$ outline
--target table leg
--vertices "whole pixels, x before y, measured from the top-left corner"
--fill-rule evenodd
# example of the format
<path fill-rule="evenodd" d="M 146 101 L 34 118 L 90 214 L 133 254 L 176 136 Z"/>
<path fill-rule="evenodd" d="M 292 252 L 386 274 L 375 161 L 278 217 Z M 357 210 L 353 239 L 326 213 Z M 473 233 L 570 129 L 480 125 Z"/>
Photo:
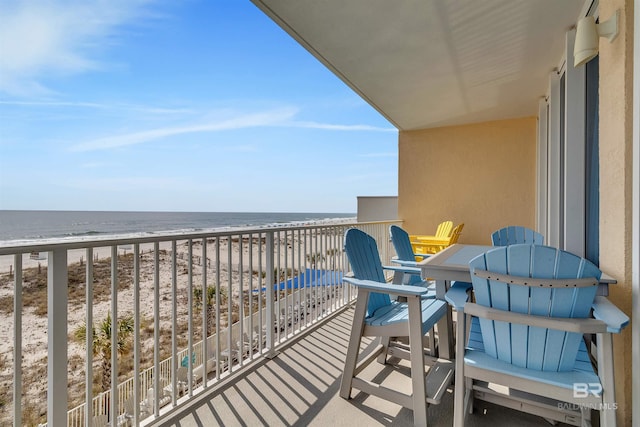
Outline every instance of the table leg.
<path fill-rule="evenodd" d="M 445 315 L 437 322 L 439 345 L 438 343 L 439 357 L 451 360 L 454 353 L 452 346 L 453 342 L 452 313 L 451 308 L 447 303 L 447 310 Z M 447 289 L 450 284 L 449 281 L 441 280 L 436 280 L 436 298 L 443 300 L 447 290 Z"/>
<path fill-rule="evenodd" d="M 392 282 L 394 284 L 400 285 L 403 284 L 404 274 L 403 272 L 399 271 L 395 271 L 394 274 Z"/>

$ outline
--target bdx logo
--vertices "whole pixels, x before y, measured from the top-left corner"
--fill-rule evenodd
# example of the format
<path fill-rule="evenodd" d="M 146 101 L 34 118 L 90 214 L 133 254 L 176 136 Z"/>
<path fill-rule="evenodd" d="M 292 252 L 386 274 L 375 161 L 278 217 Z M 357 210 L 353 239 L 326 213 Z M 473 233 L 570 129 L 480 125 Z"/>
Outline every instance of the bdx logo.
<path fill-rule="evenodd" d="M 603 389 L 601 383 L 573 383 L 573 398 L 587 398 L 590 394 L 594 396 L 600 396 Z"/>

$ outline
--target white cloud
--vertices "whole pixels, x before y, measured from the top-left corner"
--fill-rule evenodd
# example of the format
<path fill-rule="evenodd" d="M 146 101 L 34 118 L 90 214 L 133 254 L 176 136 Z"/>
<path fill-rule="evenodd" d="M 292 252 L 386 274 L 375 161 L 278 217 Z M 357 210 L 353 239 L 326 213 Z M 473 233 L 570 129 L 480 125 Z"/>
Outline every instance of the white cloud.
<path fill-rule="evenodd" d="M 295 127 L 315 129 L 325 130 L 348 131 L 372 131 L 391 132 L 395 132 L 398 130 L 394 128 L 388 128 L 378 127 L 367 125 L 340 125 L 320 123 L 309 121 L 296 121 L 287 123 L 288 126 Z"/>
<path fill-rule="evenodd" d="M 104 67 L 95 57 L 98 50 L 111 41 L 120 26 L 140 17 L 144 12 L 142 7 L 146 0 L 82 0 L 62 1 L 58 0 L 36 1 L 7 0 L 0 2 L 0 48 L 2 60 L 0 67 L 0 92 L 15 96 L 29 96 L 47 94 L 53 92 L 41 83 L 43 77 L 58 74 L 62 75 L 79 73 Z"/>
<path fill-rule="evenodd" d="M 185 124 L 136 131 L 124 134 L 106 136 L 93 139 L 73 145 L 70 149 L 77 152 L 104 150 L 147 143 L 152 141 L 174 136 L 187 134 L 224 131 L 260 127 L 309 128 L 332 131 L 358 131 L 397 132 L 395 128 L 385 128 L 366 125 L 340 125 L 301 121 L 293 120 L 298 111 L 296 108 L 289 107 L 251 113 L 247 113 L 228 110 L 223 110 L 208 114 L 208 118 Z M 233 150 L 255 151 L 255 146 L 241 146 Z M 374 153 L 370 157 L 396 155 L 392 153 Z M 157 109 L 161 112 L 177 112 L 181 110 Z M 192 110 L 183 110 L 180 112 L 189 112 Z"/>
<path fill-rule="evenodd" d="M 184 134 L 208 132 L 214 132 L 247 128 L 278 125 L 283 122 L 292 118 L 296 113 L 296 109 L 284 109 L 248 114 L 239 114 L 233 117 L 180 126 L 159 128 L 100 138 L 78 144 L 72 147 L 72 151 L 89 151 L 109 149 L 145 143 L 164 138 Z"/>
<path fill-rule="evenodd" d="M 0 106 L 32 107 L 44 109 L 54 109 L 73 108 L 99 110 L 109 110 L 118 112 L 124 115 L 128 115 L 132 112 L 160 115 L 194 114 L 194 110 L 187 108 L 175 108 L 151 106 L 122 103 L 105 103 L 74 101 L 23 101 L 14 100 L 6 101 L 0 100 Z"/>

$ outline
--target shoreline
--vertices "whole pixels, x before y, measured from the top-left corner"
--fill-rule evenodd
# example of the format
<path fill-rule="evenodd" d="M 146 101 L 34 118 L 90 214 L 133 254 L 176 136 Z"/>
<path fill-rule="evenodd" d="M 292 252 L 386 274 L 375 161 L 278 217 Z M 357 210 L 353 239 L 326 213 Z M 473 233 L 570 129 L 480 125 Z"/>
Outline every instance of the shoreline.
<path fill-rule="evenodd" d="M 257 233 L 277 229 L 284 229 L 313 226 L 341 225 L 356 222 L 356 217 L 342 217 L 340 218 L 330 218 L 308 221 L 295 221 L 284 223 L 271 223 L 260 226 L 229 226 L 219 227 L 203 230 L 178 230 L 158 232 L 141 232 L 118 234 L 94 234 L 70 237 L 47 237 L 38 239 L 0 240 L 0 248 L 7 247 L 46 245 L 53 245 L 89 242 L 93 244 L 102 240 L 106 241 L 150 238 L 155 239 L 168 239 L 159 242 L 160 250 L 164 249 L 169 250 L 171 246 L 171 240 L 186 235 L 226 234 L 241 234 L 247 232 Z M 42 251 L 39 259 L 32 259 L 30 253 L 24 253 L 22 257 L 22 269 L 47 266 L 46 252 Z M 0 255 L 0 274 L 6 274 L 12 272 L 15 266 L 14 255 Z M 79 262 L 81 259 L 86 260 L 86 249 L 69 249 L 67 253 L 68 259 L 67 265 Z M 93 248 L 94 260 L 107 258 L 111 258 L 111 246 L 98 246 Z M 118 247 L 118 255 L 123 255 L 132 251 L 133 243 L 124 243 Z M 152 250 L 153 243 L 140 243 L 141 252 L 150 246 Z M 187 239 L 177 239 L 177 242 L 183 242 Z M 207 235 L 207 239 L 216 237 Z"/>
<path fill-rule="evenodd" d="M 169 238 L 178 235 L 192 235 L 225 233 L 243 230 L 255 230 L 345 223 L 357 221 L 357 215 L 344 213 L 262 213 L 242 212 L 238 213 L 214 212 L 137 212 L 79 211 L 14 211 L 0 210 L 0 248 L 7 247 L 91 241 L 149 238 Z M 69 214 L 70 218 L 56 218 L 61 214 Z M 43 214 L 42 218 L 30 218 L 34 215 Z M 238 215 L 238 217 L 229 217 L 229 215 Z"/>

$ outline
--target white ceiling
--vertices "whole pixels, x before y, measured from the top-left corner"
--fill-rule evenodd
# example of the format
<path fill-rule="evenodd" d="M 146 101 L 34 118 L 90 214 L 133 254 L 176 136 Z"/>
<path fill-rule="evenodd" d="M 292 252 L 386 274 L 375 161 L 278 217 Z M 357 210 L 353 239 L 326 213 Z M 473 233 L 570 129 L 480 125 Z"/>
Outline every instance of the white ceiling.
<path fill-rule="evenodd" d="M 575 24 L 585 4 L 584 0 L 251 0 L 400 130 L 408 130 L 537 115 L 538 101 L 546 92 L 549 74 L 563 59 L 566 32 Z"/>

